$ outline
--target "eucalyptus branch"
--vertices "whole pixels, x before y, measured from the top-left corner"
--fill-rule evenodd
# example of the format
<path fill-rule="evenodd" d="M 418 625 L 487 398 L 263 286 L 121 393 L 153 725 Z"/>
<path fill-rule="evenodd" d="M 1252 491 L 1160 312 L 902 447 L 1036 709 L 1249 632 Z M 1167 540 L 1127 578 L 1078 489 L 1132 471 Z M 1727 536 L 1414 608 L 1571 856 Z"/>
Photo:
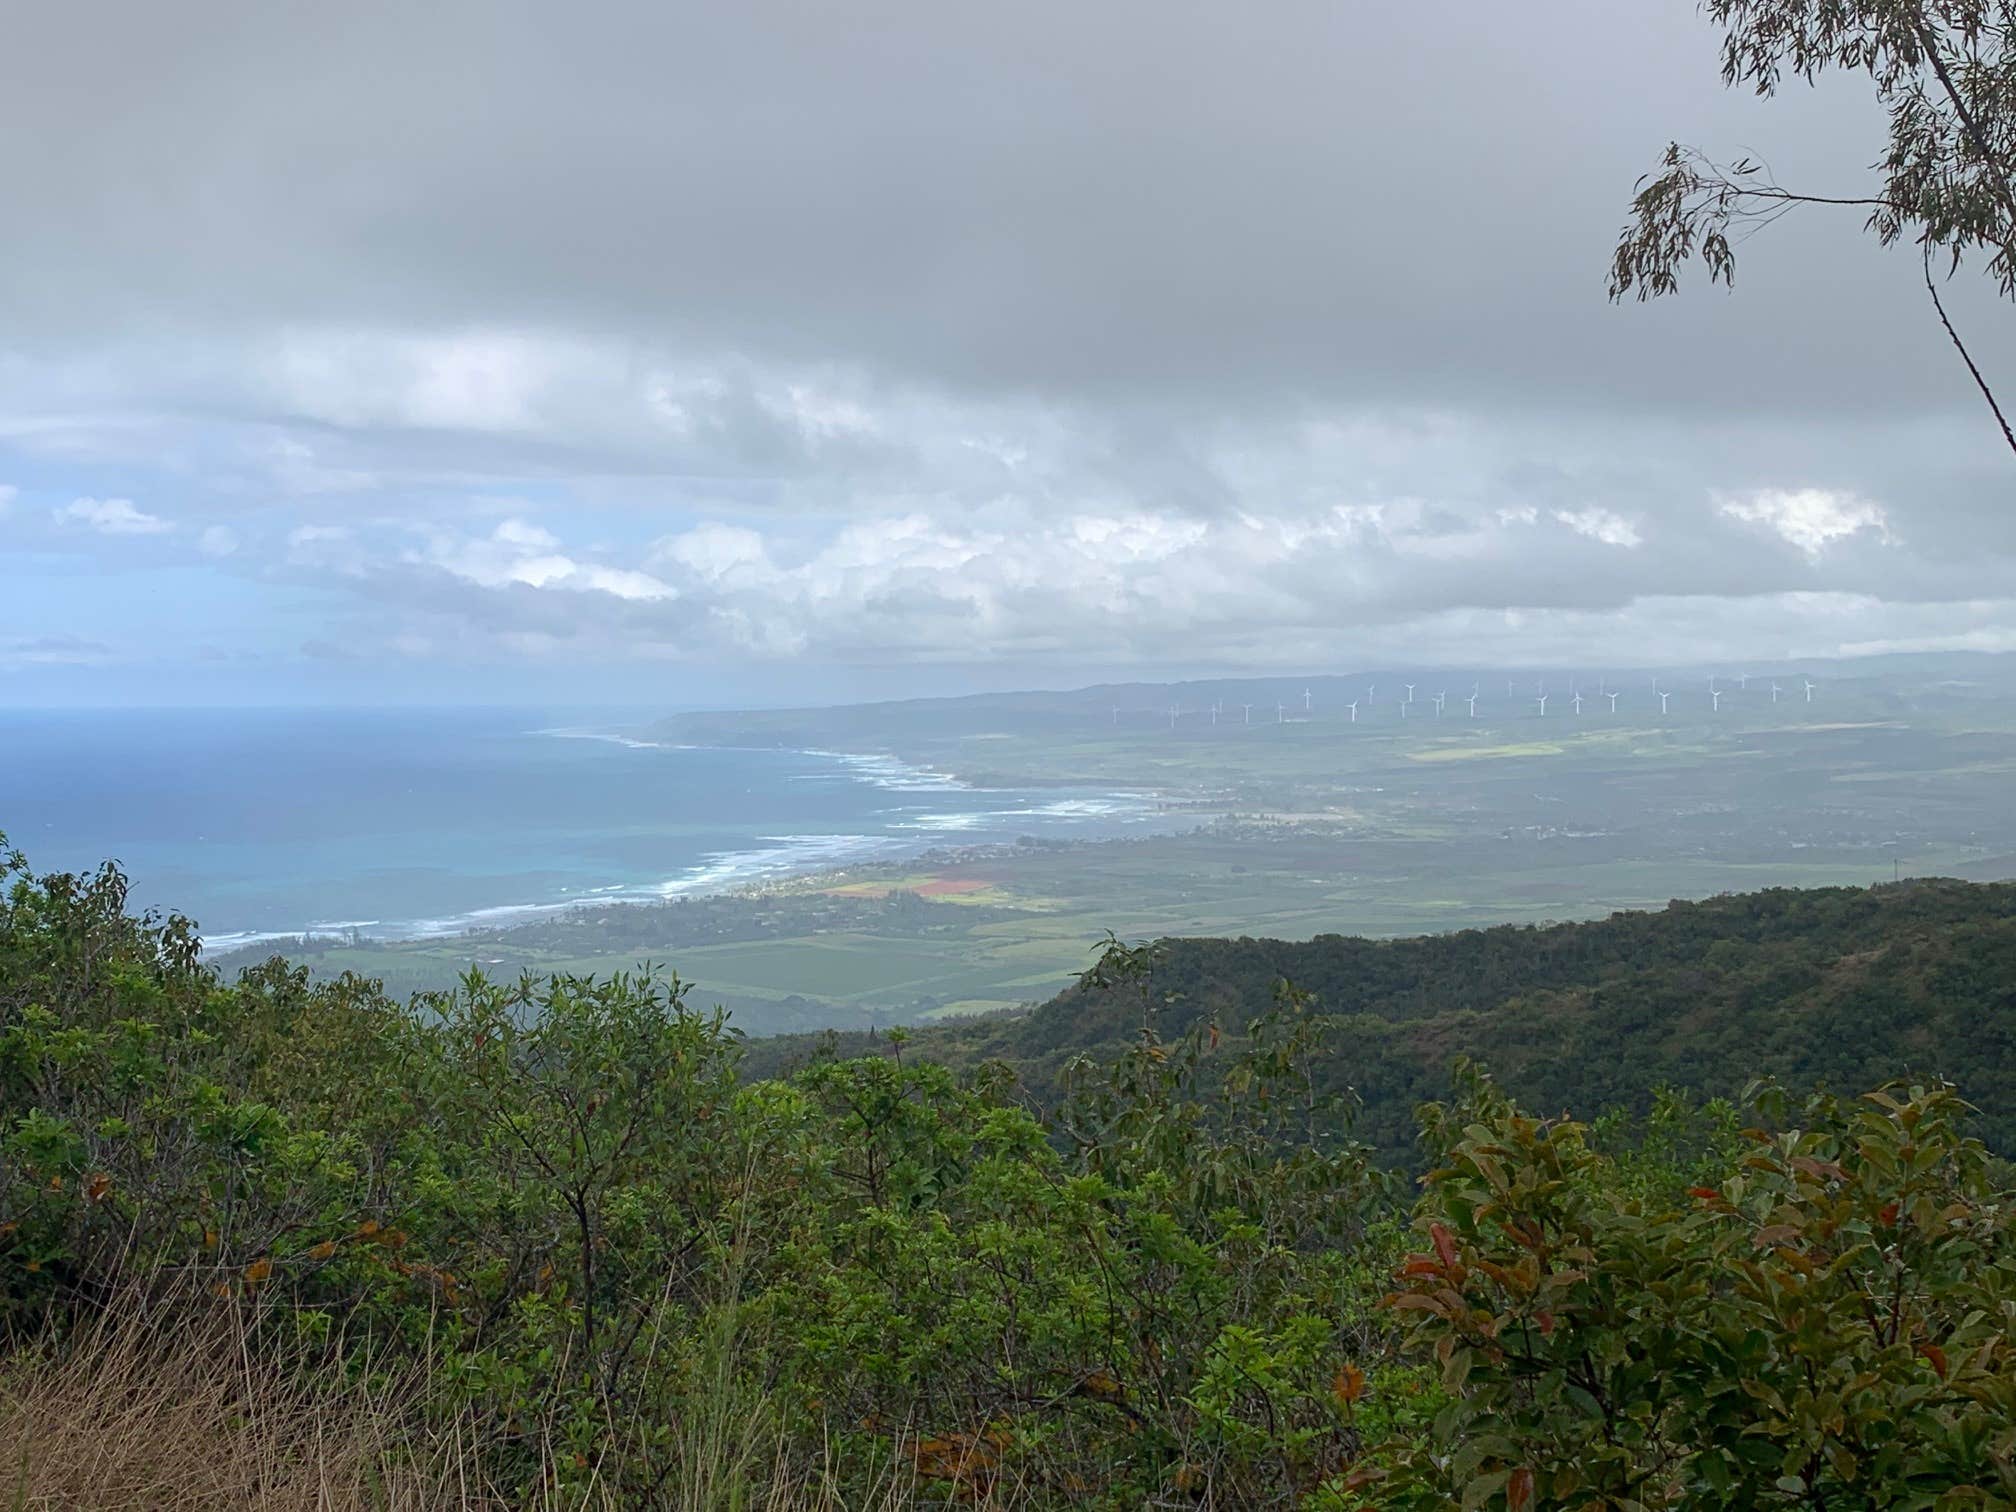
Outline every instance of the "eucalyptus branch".
<path fill-rule="evenodd" d="M 2016 433 L 2005 416 L 1991 388 L 1948 317 L 1936 285 L 1931 266 L 1931 247 L 1929 243 L 1924 246 L 1922 260 L 1925 285 L 1941 324 L 1992 412 L 2012 453 L 2016 453 Z"/>

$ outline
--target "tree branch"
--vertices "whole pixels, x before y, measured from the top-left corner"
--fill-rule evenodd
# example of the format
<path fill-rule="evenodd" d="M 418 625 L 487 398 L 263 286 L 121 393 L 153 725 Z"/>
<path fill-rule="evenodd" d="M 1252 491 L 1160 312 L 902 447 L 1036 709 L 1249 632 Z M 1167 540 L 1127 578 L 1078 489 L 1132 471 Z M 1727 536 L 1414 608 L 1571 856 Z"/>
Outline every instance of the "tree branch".
<path fill-rule="evenodd" d="M 1923 245 L 1922 264 L 1925 284 L 1943 328 L 1965 364 L 1976 385 L 1993 413 L 2012 452 L 2016 454 L 2016 435 L 1985 378 L 1947 316 L 1932 273 L 1931 262 L 1931 243 Z"/>

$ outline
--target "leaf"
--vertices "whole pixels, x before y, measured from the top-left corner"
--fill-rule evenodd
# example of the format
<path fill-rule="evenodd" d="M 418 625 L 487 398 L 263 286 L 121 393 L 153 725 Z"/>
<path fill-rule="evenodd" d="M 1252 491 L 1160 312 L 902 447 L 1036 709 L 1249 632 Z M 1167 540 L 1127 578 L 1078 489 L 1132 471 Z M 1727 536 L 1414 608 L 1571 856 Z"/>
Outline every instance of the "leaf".
<path fill-rule="evenodd" d="M 1456 1250 L 1451 1232 L 1443 1225 L 1438 1222 L 1431 1224 L 1430 1233 L 1437 1254 L 1445 1267 L 1453 1267 L 1456 1263 Z"/>
<path fill-rule="evenodd" d="M 1723 1196 L 1718 1188 L 1702 1186 L 1688 1187 L 1688 1195 L 1705 1202 L 1719 1202 Z"/>
<path fill-rule="evenodd" d="M 96 1203 L 103 1200 L 111 1192 L 113 1182 L 110 1176 L 102 1171 L 93 1174 L 88 1178 L 84 1191 L 85 1200 Z"/>
<path fill-rule="evenodd" d="M 1878 1218 L 1885 1227 L 1895 1227 L 1900 1213 L 1900 1203 L 1894 1199 L 1879 1209 Z"/>
<path fill-rule="evenodd" d="M 1109 1373 L 1103 1370 L 1095 1370 L 1085 1377 L 1082 1383 L 1083 1390 L 1090 1395 L 1106 1399 L 1116 1398 L 1122 1394 L 1122 1389 L 1116 1379 Z"/>
<path fill-rule="evenodd" d="M 1533 1504 L 1535 1488 L 1534 1470 L 1524 1465 L 1512 1470 L 1505 1485 L 1505 1494 L 1508 1512 L 1526 1512 Z"/>
<path fill-rule="evenodd" d="M 1556 1325 L 1555 1316 L 1551 1310 L 1541 1309 L 1534 1314 L 1535 1321 L 1544 1337 L 1551 1337 Z"/>
<path fill-rule="evenodd" d="M 324 1240 L 313 1247 L 308 1253 L 310 1258 L 318 1261 L 328 1259 L 335 1253 L 336 1245 L 333 1240 Z"/>
<path fill-rule="evenodd" d="M 1362 1397 L 1365 1387 L 1365 1377 L 1363 1371 L 1347 1361 L 1336 1373 L 1331 1384 L 1332 1393 L 1339 1403 L 1347 1408 Z"/>
<path fill-rule="evenodd" d="M 1943 1381 L 1948 1375 L 1948 1362 L 1945 1353 L 1939 1346 L 1929 1343 L 1919 1344 L 1916 1352 L 1930 1363 Z"/>

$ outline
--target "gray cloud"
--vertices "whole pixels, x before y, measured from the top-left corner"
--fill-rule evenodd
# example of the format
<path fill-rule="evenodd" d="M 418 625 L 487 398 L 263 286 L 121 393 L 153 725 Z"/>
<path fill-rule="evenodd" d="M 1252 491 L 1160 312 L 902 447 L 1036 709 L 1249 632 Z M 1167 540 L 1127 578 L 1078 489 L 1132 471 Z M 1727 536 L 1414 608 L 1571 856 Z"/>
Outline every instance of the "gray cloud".
<path fill-rule="evenodd" d="M 2016 546 L 2006 461 L 1929 314 L 1909 259 L 1861 241 L 1854 220 L 1800 215 L 1746 248 L 1736 290 L 1617 310 L 1602 299 L 1603 266 L 1632 182 L 1673 134 L 1715 150 L 1764 149 L 1784 181 L 1853 190 L 1880 125 L 1853 84 L 1762 102 L 1720 90 L 1710 29 L 1685 5 L 1620 12 L 1596 0 L 1480 8 L 1201 5 L 676 4 L 146 6 L 24 10 L 0 65 L 0 163 L 12 213 L 0 254 L 0 463 L 57 491 L 0 526 L 34 549 L 183 562 L 332 607 L 315 634 L 273 626 L 273 645 L 371 653 L 1047 661 L 1310 658 L 1350 641 L 1529 651 L 1576 634 L 1646 644 L 1743 634 L 1816 648 L 1997 637 Z M 1951 303 L 1991 369 L 2016 360 L 2006 307 L 1966 284 Z"/>

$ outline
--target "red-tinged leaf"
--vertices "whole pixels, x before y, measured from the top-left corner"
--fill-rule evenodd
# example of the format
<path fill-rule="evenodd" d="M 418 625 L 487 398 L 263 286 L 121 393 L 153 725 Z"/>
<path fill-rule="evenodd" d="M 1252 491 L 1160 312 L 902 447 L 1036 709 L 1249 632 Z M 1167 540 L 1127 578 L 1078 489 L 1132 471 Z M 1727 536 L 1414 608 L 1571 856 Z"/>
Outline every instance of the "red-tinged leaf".
<path fill-rule="evenodd" d="M 1722 1194 L 1717 1188 L 1702 1186 L 1697 1186 L 1688 1188 L 1688 1195 L 1705 1202 L 1712 1202 L 1721 1200 Z"/>
<path fill-rule="evenodd" d="M 1520 1466 L 1511 1471 L 1505 1486 L 1505 1493 L 1508 1512 L 1527 1512 L 1533 1505 L 1535 1486 L 1534 1472 L 1528 1467 Z"/>
<path fill-rule="evenodd" d="M 1535 1321 L 1544 1337 L 1551 1337 L 1556 1325 L 1555 1316 L 1551 1310 L 1541 1309 L 1535 1315 Z"/>
<path fill-rule="evenodd" d="M 1456 1250 L 1452 1234 L 1446 1227 L 1438 1222 L 1431 1225 L 1430 1234 L 1437 1254 L 1446 1268 L 1456 1265 Z"/>
<path fill-rule="evenodd" d="M 1443 1305 L 1434 1298 L 1414 1293 L 1397 1293 L 1388 1295 L 1384 1300 L 1387 1307 L 1397 1310 L 1440 1311 Z"/>
<path fill-rule="evenodd" d="M 1892 1200 L 1880 1209 L 1878 1215 L 1879 1221 L 1886 1226 L 1895 1226 L 1901 1210 L 1899 1202 Z"/>
<path fill-rule="evenodd" d="M 1937 1345 L 1926 1343 L 1918 1346 L 1917 1353 L 1931 1364 L 1943 1381 L 1948 1375 L 1948 1362 L 1944 1351 Z"/>
<path fill-rule="evenodd" d="M 1403 1276 L 1439 1276 L 1444 1269 L 1443 1265 L 1432 1257 L 1424 1255 L 1415 1255 L 1407 1258 L 1400 1268 L 1398 1273 Z"/>
<path fill-rule="evenodd" d="M 1332 1391 L 1339 1403 L 1347 1407 L 1361 1399 L 1365 1388 L 1365 1377 L 1362 1370 L 1347 1362 L 1337 1371 L 1332 1383 Z"/>

